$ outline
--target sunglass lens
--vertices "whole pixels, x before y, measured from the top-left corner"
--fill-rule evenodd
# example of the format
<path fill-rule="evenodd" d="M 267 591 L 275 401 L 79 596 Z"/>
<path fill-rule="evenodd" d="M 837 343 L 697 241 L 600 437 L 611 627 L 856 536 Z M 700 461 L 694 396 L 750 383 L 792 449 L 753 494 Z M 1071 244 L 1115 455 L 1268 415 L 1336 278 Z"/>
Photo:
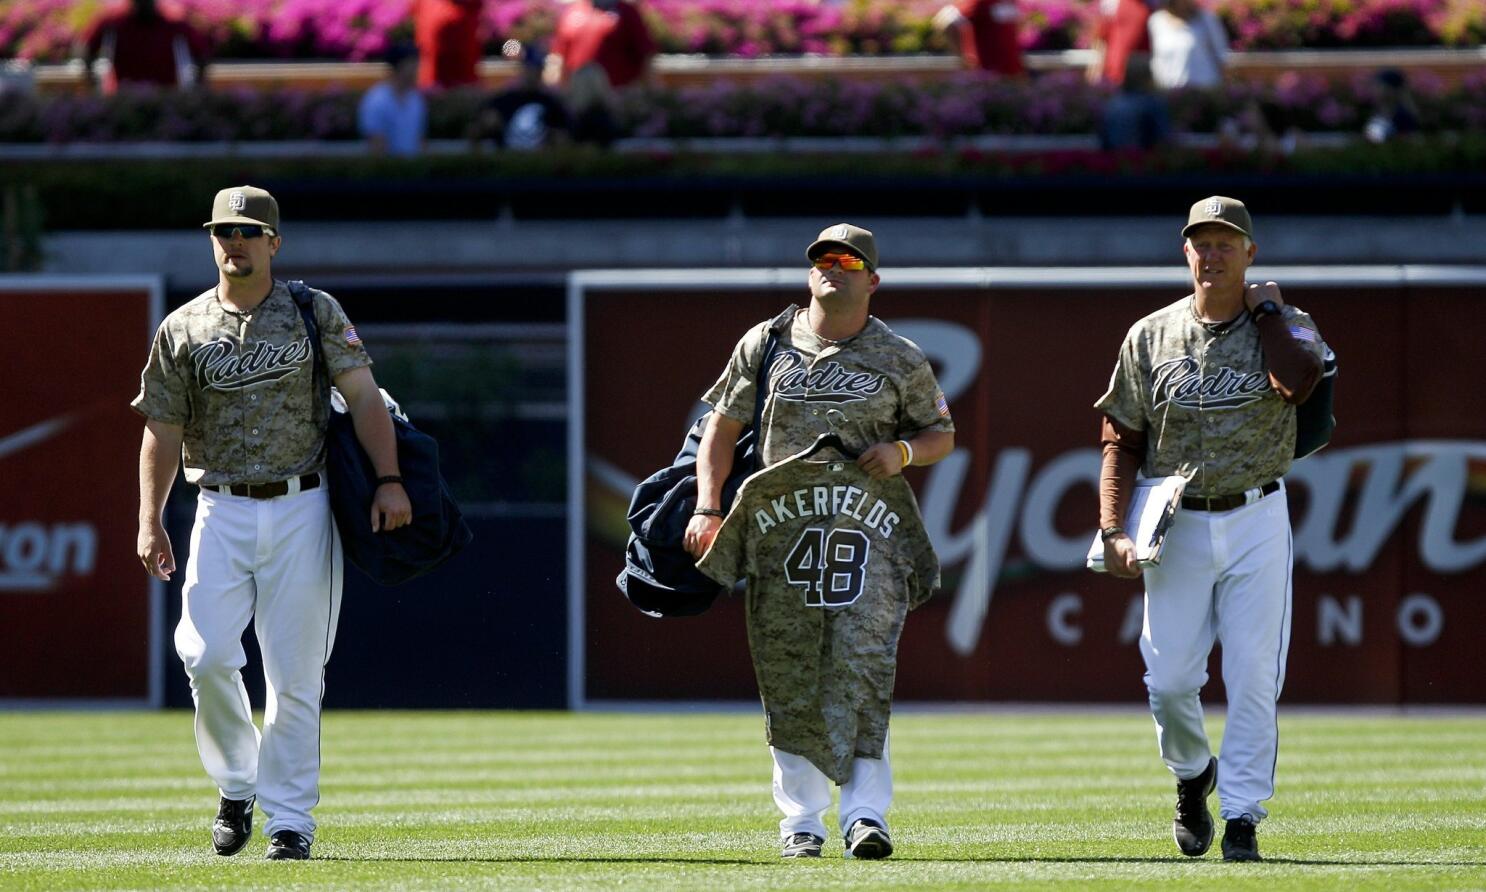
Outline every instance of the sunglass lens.
<path fill-rule="evenodd" d="M 861 258 L 845 254 L 824 254 L 814 260 L 815 267 L 824 271 L 839 263 L 842 269 L 846 271 L 858 271 L 865 268 L 865 261 Z"/>
<path fill-rule="evenodd" d="M 214 236 L 224 239 L 231 239 L 235 232 L 245 239 L 254 239 L 263 236 L 263 227 L 249 224 L 224 224 L 213 227 L 212 232 Z"/>

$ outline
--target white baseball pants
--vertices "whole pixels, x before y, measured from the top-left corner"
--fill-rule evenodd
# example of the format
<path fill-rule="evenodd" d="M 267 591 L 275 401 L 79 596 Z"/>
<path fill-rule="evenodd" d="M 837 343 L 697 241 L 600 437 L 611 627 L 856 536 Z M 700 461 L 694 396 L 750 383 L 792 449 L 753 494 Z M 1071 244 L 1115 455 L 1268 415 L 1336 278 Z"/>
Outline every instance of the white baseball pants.
<path fill-rule="evenodd" d="M 1169 532 L 1160 566 L 1146 569 L 1145 621 L 1140 646 L 1147 670 L 1145 676 L 1162 759 L 1177 778 L 1190 779 L 1204 771 L 1211 756 L 1198 692 L 1208 679 L 1207 662 L 1215 640 L 1222 644 L 1222 676 L 1227 692 L 1227 720 L 1219 758 L 1217 791 L 1224 820 L 1247 815 L 1257 822 L 1268 815 L 1262 803 L 1273 796 L 1278 739 L 1277 702 L 1283 685 L 1291 622 L 1292 541 L 1284 484 L 1279 491 L 1226 513 L 1179 510 Z"/>
<path fill-rule="evenodd" d="M 265 834 L 292 829 L 313 840 L 315 824 L 310 812 L 319 800 L 320 716 L 324 672 L 333 644 L 342 590 L 341 545 L 329 508 L 328 491 L 323 487 L 273 499 L 258 500 L 201 489 L 184 584 L 182 617 L 175 633 L 175 646 L 189 677 L 196 708 L 195 723 L 198 750 L 205 769 L 225 797 L 240 800 L 253 794 L 268 817 Z M 240 637 L 253 619 L 267 678 L 262 734 L 254 725 L 241 671 L 246 660 Z"/>
<path fill-rule="evenodd" d="M 822 816 L 832 803 L 830 779 L 806 758 L 770 746 L 773 763 L 773 796 L 776 804 L 785 817 L 780 821 L 781 840 L 802 831 L 825 839 L 828 835 Z M 842 836 L 859 819 L 871 819 L 887 828 L 885 816 L 893 796 L 889 747 L 885 740 L 882 759 L 854 758 L 851 779 L 841 786 L 839 821 Z"/>

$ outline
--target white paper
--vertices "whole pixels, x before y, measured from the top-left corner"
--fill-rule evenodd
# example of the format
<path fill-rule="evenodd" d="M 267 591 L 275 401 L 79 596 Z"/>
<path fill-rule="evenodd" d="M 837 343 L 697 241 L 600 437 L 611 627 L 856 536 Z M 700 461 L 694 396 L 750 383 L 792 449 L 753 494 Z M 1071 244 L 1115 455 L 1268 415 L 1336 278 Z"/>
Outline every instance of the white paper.
<path fill-rule="evenodd" d="M 1179 505 L 1187 480 L 1181 476 L 1137 480 L 1132 495 L 1123 526 L 1135 544 L 1137 560 L 1143 568 L 1159 565 L 1166 532 Z M 1104 564 L 1104 541 L 1096 530 L 1086 558 L 1086 567 L 1097 572 L 1106 572 Z"/>

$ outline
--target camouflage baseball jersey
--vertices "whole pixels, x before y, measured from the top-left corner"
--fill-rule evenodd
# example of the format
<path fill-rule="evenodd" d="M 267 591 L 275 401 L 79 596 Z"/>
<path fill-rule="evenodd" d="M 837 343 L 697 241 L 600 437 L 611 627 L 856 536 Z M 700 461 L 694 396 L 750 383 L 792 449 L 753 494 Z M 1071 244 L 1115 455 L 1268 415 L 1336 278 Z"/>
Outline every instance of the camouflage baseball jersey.
<path fill-rule="evenodd" d="M 1196 315 L 1194 298 L 1190 295 L 1142 319 L 1131 328 L 1124 341 L 1107 391 L 1094 405 L 1128 428 L 1147 431 L 1147 451 L 1142 473 L 1148 477 L 1182 474 L 1189 477 L 1188 494 L 1207 497 L 1239 493 L 1286 475 L 1292 462 L 1296 428 L 1295 411 L 1271 387 L 1257 326 L 1246 312 L 1226 327 L 1202 322 Z M 1285 304 L 1281 317 L 1292 335 L 1320 358 L 1325 348 L 1311 316 Z"/>
<path fill-rule="evenodd" d="M 314 355 L 303 319 L 285 283 L 276 281 L 268 297 L 250 314 L 231 313 L 219 300 L 214 287 L 168 315 L 159 327 L 132 408 L 151 419 L 184 426 L 183 452 L 186 481 L 202 485 L 272 482 L 319 470 L 323 464 L 325 423 L 315 410 L 320 398 L 314 387 Z M 325 292 L 314 291 L 314 306 L 330 376 L 372 363 L 340 304 Z"/>
<path fill-rule="evenodd" d="M 729 514 L 698 568 L 725 586 L 747 577 L 746 613 L 749 642 L 766 717 L 766 732 L 770 745 L 806 758 L 839 784 L 850 778 L 853 757 L 881 758 L 889 721 L 899 639 L 907 611 L 927 600 L 939 584 L 939 568 L 911 489 L 901 475 L 875 481 L 851 461 L 792 458 L 755 473 L 745 481 Z"/>
<path fill-rule="evenodd" d="M 774 464 L 810 446 L 819 434 L 835 430 L 850 449 L 859 452 L 877 443 L 912 437 L 925 431 L 953 432 L 954 427 L 945 398 L 922 351 L 910 341 L 895 334 L 882 321 L 870 316 L 863 332 L 837 343 L 826 342 L 813 333 L 804 309 L 780 336 L 770 371 L 769 388 L 763 412 L 763 457 L 766 464 Z M 768 322 L 751 329 L 736 345 L 727 369 L 702 399 L 728 417 L 751 425 L 755 400 L 755 377 L 766 345 Z M 845 423 L 834 428 L 827 417 L 835 409 L 845 416 Z"/>

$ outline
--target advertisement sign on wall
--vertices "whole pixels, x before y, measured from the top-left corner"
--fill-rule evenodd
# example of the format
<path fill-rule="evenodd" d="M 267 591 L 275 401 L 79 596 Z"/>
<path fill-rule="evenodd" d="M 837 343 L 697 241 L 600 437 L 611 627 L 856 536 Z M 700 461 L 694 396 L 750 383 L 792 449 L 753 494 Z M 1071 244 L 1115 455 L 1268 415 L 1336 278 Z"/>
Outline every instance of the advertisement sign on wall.
<path fill-rule="evenodd" d="M 1082 561 L 1097 520 L 1098 414 L 1091 405 L 1105 389 L 1122 337 L 1133 322 L 1190 291 L 1184 268 L 885 270 L 872 311 L 930 356 L 959 430 L 951 457 L 908 473 L 943 567 L 943 590 L 909 619 L 902 643 L 896 692 L 904 700 L 1141 701 L 1141 583 L 1090 574 Z M 1486 620 L 1486 604 L 1479 596 L 1486 567 L 1486 396 L 1473 384 L 1486 370 L 1477 334 L 1460 321 L 1479 316 L 1486 271 L 1388 267 L 1355 269 L 1275 268 L 1255 271 L 1279 282 L 1288 301 L 1311 313 L 1339 360 L 1336 436 L 1328 449 L 1297 464 L 1287 478 L 1297 564 L 1286 701 L 1364 703 L 1486 702 L 1486 679 L 1476 667 L 1474 633 Z M 649 619 L 630 607 L 613 585 L 623 562 L 626 510 L 632 484 L 670 461 L 741 333 L 791 303 L 809 302 L 803 270 L 576 274 L 570 300 L 572 430 L 571 630 L 574 705 L 596 700 L 747 699 L 756 696 L 739 598 L 725 598 L 702 618 Z"/>
<path fill-rule="evenodd" d="M 147 346 L 162 313 L 163 301 L 159 279 L 137 277 L 66 278 L 18 276 L 0 278 L 0 334 L 6 346 L 0 357 L 0 377 L 9 387 L 0 406 L 0 630 L 0 701 L 160 701 L 161 681 L 156 636 L 162 594 L 135 557 L 138 505 L 138 463 L 142 421 L 127 405 L 137 392 Z"/>

